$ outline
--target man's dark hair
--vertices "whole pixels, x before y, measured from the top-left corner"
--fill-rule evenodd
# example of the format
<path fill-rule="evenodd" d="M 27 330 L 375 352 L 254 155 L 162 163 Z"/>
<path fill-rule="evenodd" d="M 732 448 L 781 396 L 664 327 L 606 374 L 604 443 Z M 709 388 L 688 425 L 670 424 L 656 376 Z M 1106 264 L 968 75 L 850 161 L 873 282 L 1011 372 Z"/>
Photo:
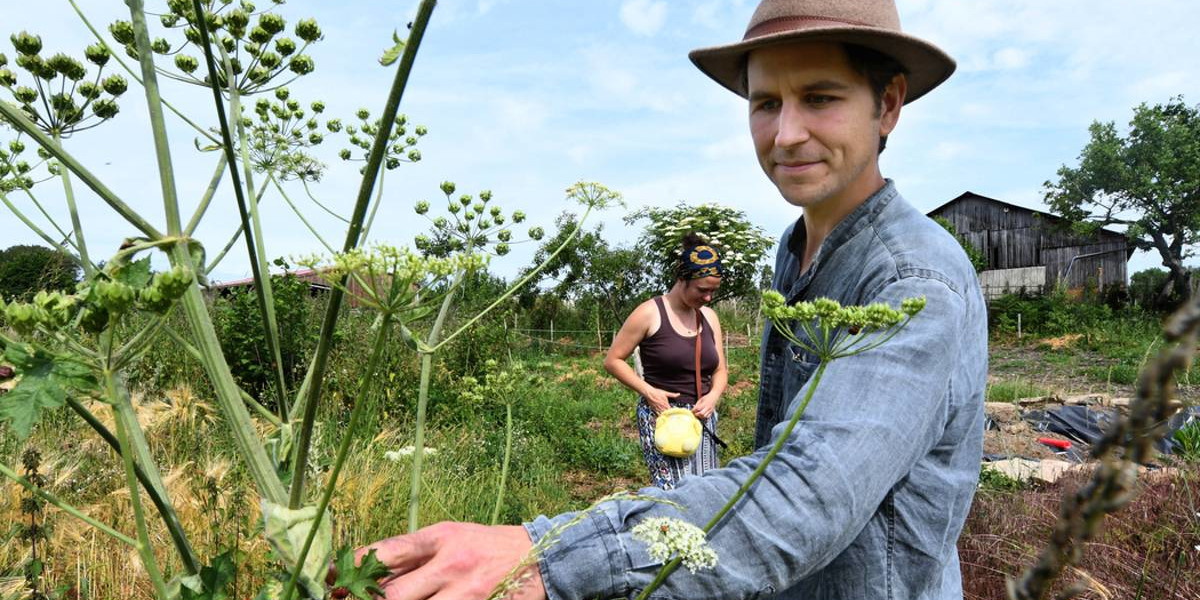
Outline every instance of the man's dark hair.
<path fill-rule="evenodd" d="M 882 110 L 882 97 L 885 89 L 895 76 L 901 74 L 907 74 L 907 70 L 894 58 L 884 53 L 867 47 L 854 44 L 844 43 L 842 45 L 846 53 L 848 61 L 852 69 L 866 78 L 874 97 L 876 111 L 875 116 L 880 117 Z M 742 58 L 741 73 L 742 90 L 748 90 L 747 56 Z M 878 150 L 881 154 L 886 146 L 887 136 L 881 136 Z"/>

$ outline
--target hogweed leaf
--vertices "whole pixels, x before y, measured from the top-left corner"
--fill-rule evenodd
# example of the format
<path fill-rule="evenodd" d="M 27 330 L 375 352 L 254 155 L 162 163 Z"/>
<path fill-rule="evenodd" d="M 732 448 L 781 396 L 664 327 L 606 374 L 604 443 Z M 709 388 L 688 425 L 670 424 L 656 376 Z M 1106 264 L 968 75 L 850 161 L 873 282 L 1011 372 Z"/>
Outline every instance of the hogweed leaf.
<path fill-rule="evenodd" d="M 380 64 L 384 66 L 389 66 L 395 62 L 401 55 L 405 46 L 405 41 L 400 38 L 397 32 L 394 31 L 393 36 L 394 46 L 386 50 L 379 60 Z"/>
<path fill-rule="evenodd" d="M 295 564 L 317 514 L 317 506 L 308 506 L 295 511 L 263 499 L 262 510 L 265 536 L 272 547 L 291 569 Z M 332 551 L 332 528 L 330 519 L 322 518 L 315 537 L 300 574 L 299 582 L 312 598 L 323 598 L 325 591 L 322 583 Z"/>
<path fill-rule="evenodd" d="M 377 583 L 379 579 L 389 574 L 389 569 L 376 558 L 376 551 L 372 548 L 356 567 L 355 562 L 354 550 L 350 546 L 340 550 L 335 562 L 336 578 L 332 585 L 336 597 L 338 589 L 343 589 L 353 596 L 362 600 L 370 600 L 384 593 Z"/>
<path fill-rule="evenodd" d="M 28 438 L 34 425 L 39 421 L 43 410 L 58 408 L 64 404 L 68 392 L 90 392 L 98 389 L 98 383 L 91 369 L 77 361 L 20 343 L 14 343 L 7 346 L 2 355 L 4 360 L 12 365 L 21 377 L 16 386 L 8 393 L 0 397 L 0 421 L 8 421 L 20 440 Z"/>

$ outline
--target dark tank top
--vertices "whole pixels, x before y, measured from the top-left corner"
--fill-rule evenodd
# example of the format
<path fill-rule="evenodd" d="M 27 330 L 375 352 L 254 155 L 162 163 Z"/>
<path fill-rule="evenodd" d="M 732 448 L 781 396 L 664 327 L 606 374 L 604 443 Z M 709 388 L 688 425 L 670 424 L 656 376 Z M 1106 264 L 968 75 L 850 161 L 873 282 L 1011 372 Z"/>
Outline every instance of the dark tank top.
<path fill-rule="evenodd" d="M 671 402 L 695 404 L 695 336 L 681 336 L 670 323 L 662 296 L 654 298 L 660 317 L 660 326 L 656 332 L 641 341 L 639 348 L 643 370 L 643 379 L 656 388 L 681 394 Z M 701 370 L 702 394 L 708 393 L 711 388 L 712 375 L 720 362 L 715 341 L 714 331 L 705 317 L 701 335 Z"/>

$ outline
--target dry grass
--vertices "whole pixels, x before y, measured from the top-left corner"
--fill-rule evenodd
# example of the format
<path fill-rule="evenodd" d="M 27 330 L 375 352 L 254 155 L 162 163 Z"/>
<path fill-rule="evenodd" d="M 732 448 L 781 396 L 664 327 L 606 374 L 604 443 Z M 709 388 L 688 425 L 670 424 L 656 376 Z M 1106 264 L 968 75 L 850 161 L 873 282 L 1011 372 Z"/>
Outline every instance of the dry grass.
<path fill-rule="evenodd" d="M 1080 598 L 1091 599 L 1195 600 L 1200 597 L 1200 496 L 1200 464 L 1183 467 L 1171 476 L 1147 476 L 1139 484 L 1138 495 L 1132 502 L 1106 519 L 1101 532 L 1086 545 L 1083 562 L 1068 579 L 1090 579 L 1091 589 Z M 1042 488 L 1017 492 L 980 491 L 959 543 L 966 600 L 1007 600 L 1005 578 L 1016 575 L 1036 559 L 1057 518 L 1061 499 L 1085 484 L 1087 476 L 1079 473 Z"/>

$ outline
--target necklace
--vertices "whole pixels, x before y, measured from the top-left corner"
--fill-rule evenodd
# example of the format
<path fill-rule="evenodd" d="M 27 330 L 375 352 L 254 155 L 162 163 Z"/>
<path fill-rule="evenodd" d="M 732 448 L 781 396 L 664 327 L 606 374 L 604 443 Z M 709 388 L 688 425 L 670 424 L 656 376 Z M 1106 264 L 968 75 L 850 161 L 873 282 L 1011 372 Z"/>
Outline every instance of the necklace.
<path fill-rule="evenodd" d="M 668 297 L 664 297 L 665 302 L 673 315 L 680 326 L 682 335 L 691 336 L 697 335 L 700 323 L 697 321 L 693 327 L 688 327 L 685 320 L 674 307 Z M 690 318 L 695 319 L 694 313 L 688 315 Z"/>

